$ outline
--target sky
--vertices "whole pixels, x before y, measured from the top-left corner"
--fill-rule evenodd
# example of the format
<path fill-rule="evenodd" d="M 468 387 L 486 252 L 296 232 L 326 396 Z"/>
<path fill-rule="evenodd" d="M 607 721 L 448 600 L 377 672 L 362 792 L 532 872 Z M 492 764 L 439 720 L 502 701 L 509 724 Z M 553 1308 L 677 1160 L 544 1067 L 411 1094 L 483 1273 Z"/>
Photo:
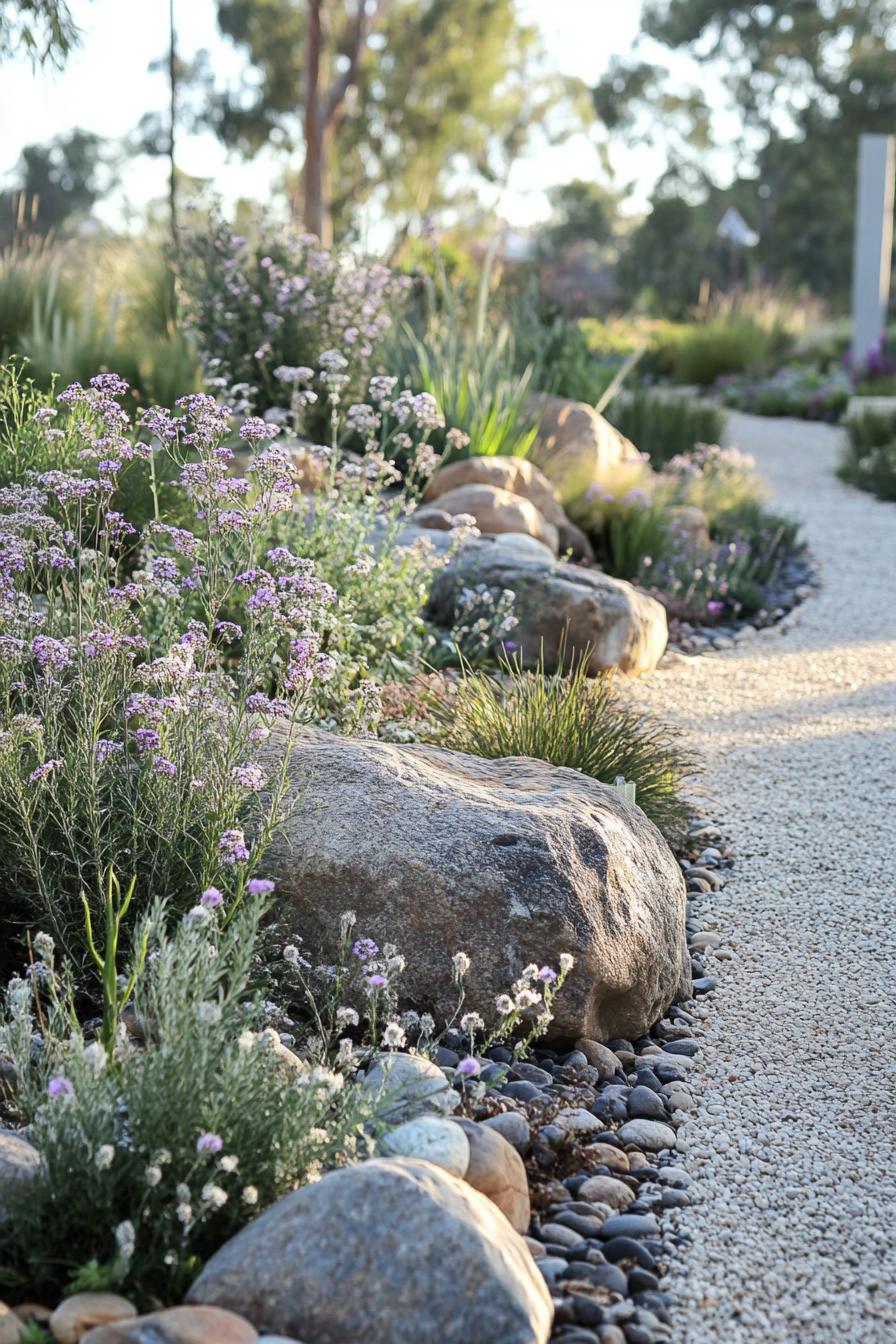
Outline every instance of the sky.
<path fill-rule="evenodd" d="M 84 37 L 64 71 L 32 70 L 26 61 L 4 66 L 0 80 L 0 178 L 12 171 L 25 144 L 42 142 L 76 126 L 112 138 L 131 132 L 145 112 L 166 107 L 167 88 L 164 73 L 149 72 L 149 62 L 166 54 L 168 39 L 168 0 L 73 0 L 72 10 Z M 595 83 L 614 55 L 628 54 L 638 33 L 641 0 L 518 0 L 522 15 L 541 29 L 549 67 Z M 548 187 L 575 177 L 603 176 L 594 137 L 581 134 L 556 147 L 539 146 L 515 166 L 500 212 L 513 224 L 523 228 L 549 214 Z M 242 197 L 265 201 L 283 167 L 282 157 L 263 153 L 250 162 L 228 153 L 210 133 L 180 138 L 177 156 L 179 168 L 190 175 L 210 177 L 226 205 Z M 176 22 L 180 52 L 187 59 L 203 46 L 211 52 L 213 68 L 221 79 L 237 76 L 244 59 L 217 31 L 215 0 L 176 0 Z M 165 195 L 166 162 L 141 157 L 127 166 L 119 191 L 96 212 L 115 228 L 140 221 L 147 203 Z M 627 153 L 622 165 L 624 181 L 635 181 L 630 208 L 642 209 L 665 158 L 658 144 Z"/>

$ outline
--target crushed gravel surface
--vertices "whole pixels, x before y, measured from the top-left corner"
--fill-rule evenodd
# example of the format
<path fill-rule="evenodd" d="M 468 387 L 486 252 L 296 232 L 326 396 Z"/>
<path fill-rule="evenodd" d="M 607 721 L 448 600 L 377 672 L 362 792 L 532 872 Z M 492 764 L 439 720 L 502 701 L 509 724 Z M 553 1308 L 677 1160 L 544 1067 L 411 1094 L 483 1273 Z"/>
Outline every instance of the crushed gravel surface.
<path fill-rule="evenodd" d="M 703 1090 L 698 1115 L 680 1130 L 696 1203 L 676 1217 L 688 1244 L 672 1260 L 670 1276 L 676 1337 L 686 1344 L 860 1344 L 896 1342 L 896 508 L 844 486 L 833 477 L 842 431 L 821 425 L 733 415 L 727 441 L 754 455 L 779 507 L 801 518 L 811 547 L 823 566 L 823 590 L 803 605 L 795 629 L 693 659 L 672 654 L 640 692 L 648 704 L 683 725 L 702 756 L 706 798 L 700 807 L 722 822 L 739 855 L 733 879 L 723 892 L 704 898 L 703 921 L 724 934 L 723 944 L 706 962 L 720 987 L 708 1001 L 696 1080 Z"/>

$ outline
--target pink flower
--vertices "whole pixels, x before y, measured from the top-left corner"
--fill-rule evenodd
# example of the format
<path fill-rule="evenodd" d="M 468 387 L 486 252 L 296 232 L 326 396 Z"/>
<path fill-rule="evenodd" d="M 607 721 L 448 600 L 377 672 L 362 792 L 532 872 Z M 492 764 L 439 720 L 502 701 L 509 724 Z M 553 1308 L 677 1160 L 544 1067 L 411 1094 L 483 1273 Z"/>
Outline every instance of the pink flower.
<path fill-rule="evenodd" d="M 220 1136 L 212 1132 L 204 1132 L 198 1139 L 196 1145 L 197 1152 L 204 1152 L 219 1153 L 223 1148 L 223 1141 Z"/>

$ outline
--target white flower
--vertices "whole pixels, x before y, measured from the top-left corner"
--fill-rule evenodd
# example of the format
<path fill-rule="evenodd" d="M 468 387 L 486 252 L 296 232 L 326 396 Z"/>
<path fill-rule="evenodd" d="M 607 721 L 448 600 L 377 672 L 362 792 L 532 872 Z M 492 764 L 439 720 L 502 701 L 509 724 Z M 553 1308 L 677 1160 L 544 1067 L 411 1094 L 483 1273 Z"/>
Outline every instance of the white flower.
<path fill-rule="evenodd" d="M 240 1051 L 246 1053 L 253 1049 L 257 1041 L 257 1036 L 255 1032 L 247 1029 L 242 1032 L 238 1038 L 237 1044 Z"/>
<path fill-rule="evenodd" d="M 504 1016 L 508 1015 L 514 1011 L 514 1003 L 508 994 L 501 994 L 495 997 L 495 1005 L 498 1013 Z"/>
<path fill-rule="evenodd" d="M 420 1030 L 422 1035 L 427 1037 L 432 1036 L 435 1029 L 435 1022 L 432 1016 L 427 1013 L 420 1015 Z"/>
<path fill-rule="evenodd" d="M 574 964 L 574 957 L 568 953 L 562 953 L 559 958 L 559 965 L 562 973 L 568 973 Z"/>
<path fill-rule="evenodd" d="M 404 1031 L 399 1023 L 395 1021 L 389 1021 L 385 1026 L 382 1037 L 382 1046 L 389 1048 L 402 1048 L 406 1043 L 406 1036 Z"/>
<path fill-rule="evenodd" d="M 98 1041 L 94 1041 L 83 1048 L 82 1057 L 84 1061 L 94 1074 L 100 1074 L 107 1065 L 107 1055 L 104 1046 Z"/>
<path fill-rule="evenodd" d="M 351 1038 L 345 1037 L 340 1039 L 338 1043 L 337 1064 L 341 1066 L 345 1066 L 351 1063 L 353 1058 L 354 1044 Z"/>
<path fill-rule="evenodd" d="M 133 1257 L 135 1246 L 135 1230 L 132 1221 L 126 1220 L 119 1224 L 115 1230 L 115 1237 L 119 1250 L 120 1258 L 124 1261 L 128 1261 Z"/>
<path fill-rule="evenodd" d="M 115 1156 L 115 1147 L 111 1144 L 103 1144 L 98 1149 L 95 1155 L 94 1161 L 98 1170 L 107 1170 L 111 1165 Z"/>
<path fill-rule="evenodd" d="M 202 1189 L 201 1193 L 203 1201 L 208 1204 L 211 1208 L 216 1209 L 223 1207 L 226 1203 L 228 1198 L 227 1192 L 219 1185 L 209 1182 Z"/>
<path fill-rule="evenodd" d="M 162 1181 L 162 1172 L 159 1166 L 154 1164 L 147 1167 L 145 1171 L 145 1179 L 148 1186 L 153 1187 L 157 1186 Z"/>
<path fill-rule="evenodd" d="M 339 1027 L 353 1026 L 357 1026 L 359 1022 L 359 1014 L 354 1008 L 343 1006 L 336 1009 L 336 1022 Z"/>
<path fill-rule="evenodd" d="M 452 964 L 455 977 L 459 979 L 463 978 L 469 971 L 471 964 L 469 956 L 465 952 L 459 951 L 454 954 L 452 960 Z"/>
<path fill-rule="evenodd" d="M 484 1029 L 484 1020 L 478 1012 L 470 1012 L 463 1015 L 460 1020 L 460 1027 L 463 1032 L 471 1032 Z"/>
<path fill-rule="evenodd" d="M 342 914 L 340 921 L 340 931 L 343 938 L 347 936 L 356 923 L 357 919 L 357 914 L 353 911 L 347 911 Z"/>
<path fill-rule="evenodd" d="M 7 995 L 11 1008 L 20 1010 L 29 1006 L 32 998 L 32 989 L 28 982 L 18 976 L 13 976 L 7 985 Z"/>
<path fill-rule="evenodd" d="M 257 1188 L 251 1184 L 243 1188 L 241 1196 L 242 1202 L 248 1206 L 255 1206 L 258 1202 L 259 1194 Z"/>
<path fill-rule="evenodd" d="M 176 1217 L 184 1225 L 189 1224 L 192 1218 L 192 1206 L 187 1202 L 180 1202 L 176 1208 Z"/>
<path fill-rule="evenodd" d="M 200 1003 L 197 1008 L 197 1018 L 201 1025 L 217 1025 L 221 1020 L 222 1012 L 220 1004 L 216 1002 L 211 1001 Z"/>
<path fill-rule="evenodd" d="M 534 979 L 538 976 L 539 968 L 536 964 L 532 963 L 525 967 L 521 974 L 520 980 L 522 981 Z"/>
<path fill-rule="evenodd" d="M 33 946 L 34 950 L 40 958 L 47 962 L 51 961 L 53 957 L 55 946 L 54 940 L 48 933 L 41 931 L 36 934 L 33 939 Z"/>
<path fill-rule="evenodd" d="M 523 1010 L 533 1006 L 539 1002 L 539 995 L 533 991 L 528 989 L 518 991 L 515 997 L 515 1004 L 516 1008 Z"/>
<path fill-rule="evenodd" d="M 232 1173 L 238 1168 L 238 1158 L 233 1155 L 225 1155 L 220 1160 L 219 1165 L 222 1171 L 226 1173 Z"/>
<path fill-rule="evenodd" d="M 298 948 L 293 945 L 286 945 L 283 950 L 283 956 L 285 961 L 294 966 L 300 965 L 302 959 Z"/>
<path fill-rule="evenodd" d="M 154 1156 L 153 1161 L 155 1165 L 162 1166 L 169 1164 L 172 1160 L 172 1155 L 169 1149 L 159 1149 Z"/>

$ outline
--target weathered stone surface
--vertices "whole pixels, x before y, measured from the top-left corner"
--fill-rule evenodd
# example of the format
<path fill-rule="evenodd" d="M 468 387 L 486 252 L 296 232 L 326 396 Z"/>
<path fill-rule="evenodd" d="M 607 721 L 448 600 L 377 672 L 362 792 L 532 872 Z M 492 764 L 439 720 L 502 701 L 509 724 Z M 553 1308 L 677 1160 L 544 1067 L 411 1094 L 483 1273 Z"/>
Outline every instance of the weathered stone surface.
<path fill-rule="evenodd" d="M 38 1151 L 33 1145 L 12 1130 L 0 1129 L 0 1214 L 2 1214 L 4 1199 L 4 1189 L 17 1183 L 32 1181 L 40 1160 Z"/>
<path fill-rule="evenodd" d="M 429 1163 L 402 1158 L 377 1159 L 334 1173 L 281 1199 L 214 1255 L 188 1293 L 190 1301 L 238 1308 L 261 1329 L 301 1337 L 308 1344 L 474 1344 L 500 1340 L 502 1344 L 547 1344 L 552 1318 L 551 1298 L 526 1246 L 496 1207 L 471 1187 Z"/>
<path fill-rule="evenodd" d="M 585 1056 L 589 1065 L 598 1069 L 602 1081 L 608 1081 L 613 1078 L 620 1067 L 619 1059 L 609 1047 L 600 1042 L 594 1041 L 587 1038 L 581 1038 L 575 1042 L 575 1049 L 581 1051 Z"/>
<path fill-rule="evenodd" d="M 232 1310 L 222 1309 L 215 1305 L 175 1307 L 93 1329 L 82 1337 L 82 1344 L 250 1344 L 258 1338 L 257 1330 L 241 1315 Z"/>
<path fill-rule="evenodd" d="M 393 1125 L 428 1112 L 445 1115 L 454 1110 L 459 1102 L 458 1095 L 451 1087 L 442 1069 L 426 1056 L 400 1052 L 381 1054 L 364 1077 L 363 1087 L 376 1095 L 381 1102 L 378 1113 Z"/>
<path fill-rule="evenodd" d="M 121 1296 L 108 1292 L 81 1292 L 64 1299 L 53 1312 L 50 1318 L 50 1331 L 57 1344 L 78 1344 L 84 1334 L 94 1327 L 136 1318 L 137 1312 L 133 1304 Z"/>
<path fill-rule="evenodd" d="M 565 520 L 565 512 L 556 497 L 552 484 L 540 469 L 527 458 L 496 456 L 476 456 L 452 463 L 438 469 L 431 478 L 423 495 L 424 503 L 438 502 L 440 508 L 444 508 L 443 497 L 458 488 L 474 484 L 482 484 L 506 491 L 530 501 L 547 520 L 559 528 Z"/>
<path fill-rule="evenodd" d="M 0 1302 L 0 1344 L 19 1344 L 21 1320 L 5 1303 Z"/>
<path fill-rule="evenodd" d="M 613 666 L 635 675 L 652 672 L 665 650 L 668 637 L 666 614 L 660 603 L 632 585 L 597 570 L 523 556 L 506 549 L 499 542 L 490 547 L 464 548 L 435 578 L 428 610 L 435 621 L 449 625 L 460 590 L 483 583 L 495 593 L 508 589 L 516 594 L 514 610 L 519 622 L 512 635 L 528 665 L 537 663 L 543 647 L 547 670 L 556 668 L 564 635 L 568 654 L 590 650 L 589 671 L 593 674 Z"/>
<path fill-rule="evenodd" d="M 530 501 L 509 491 L 485 484 L 474 484 L 458 487 L 442 495 L 438 501 L 440 510 L 451 516 L 468 514 L 474 517 L 481 532 L 492 535 L 509 532 L 530 535 L 542 542 L 556 555 L 559 543 L 557 527 L 546 519 Z"/>
<path fill-rule="evenodd" d="M 465 1118 L 458 1118 L 453 1122 L 464 1131 L 468 1141 L 470 1157 L 464 1179 L 499 1208 L 518 1233 L 525 1233 L 529 1226 L 531 1210 L 527 1174 L 520 1155 L 501 1134 Z"/>
<path fill-rule="evenodd" d="M 557 1036 L 638 1039 L 673 1000 L 690 992 L 690 965 L 685 942 L 685 881 L 670 848 L 644 814 L 615 791 L 578 772 L 527 758 L 489 760 L 427 746 L 338 737 L 313 728 L 298 734 L 289 763 L 294 811 L 267 854 L 272 876 L 278 877 L 278 920 L 302 936 L 309 954 L 333 960 L 342 911 L 356 910 L 359 933 L 381 944 L 397 940 L 407 963 L 401 982 L 408 1001 L 445 1019 L 457 1004 L 450 957 L 457 949 L 469 952 L 472 964 L 466 980 L 466 1007 L 493 1017 L 495 1000 L 529 963 L 557 965 L 563 951 L 576 957 L 569 979 L 553 1005 Z M 274 754 L 283 739 L 274 733 L 264 749 Z"/>
<path fill-rule="evenodd" d="M 624 1209 L 635 1197 L 634 1192 L 623 1182 L 613 1177 L 600 1175 L 590 1176 L 579 1188 L 576 1197 L 590 1202 L 606 1204 L 616 1209 Z"/>
<path fill-rule="evenodd" d="M 641 460 L 636 447 L 589 405 L 554 396 L 530 397 L 529 406 L 540 418 L 540 429 L 529 459 L 540 467 L 553 486 L 560 503 L 565 505 L 583 495 L 590 485 L 625 462 Z"/>
<path fill-rule="evenodd" d="M 385 1134 L 378 1144 L 378 1151 L 384 1156 L 416 1158 L 430 1162 L 460 1179 L 464 1179 L 470 1166 L 470 1141 L 459 1123 L 434 1115 L 424 1115 L 405 1122 Z"/>

